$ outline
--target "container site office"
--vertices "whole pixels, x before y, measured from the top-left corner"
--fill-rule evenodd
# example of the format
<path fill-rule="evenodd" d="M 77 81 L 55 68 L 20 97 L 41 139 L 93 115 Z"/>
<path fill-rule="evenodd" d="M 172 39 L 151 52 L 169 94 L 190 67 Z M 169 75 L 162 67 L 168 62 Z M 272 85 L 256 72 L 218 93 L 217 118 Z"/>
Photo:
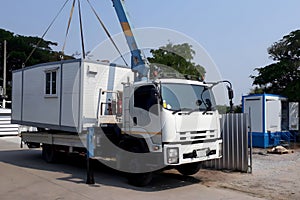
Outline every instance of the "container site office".
<path fill-rule="evenodd" d="M 99 115 L 104 115 L 107 110 L 107 102 L 111 102 L 114 94 L 108 91 L 122 91 L 122 82 L 126 82 L 128 78 L 133 81 L 133 75 L 130 68 L 118 66 L 112 64 L 90 61 L 79 59 L 42 64 L 24 68 L 19 70 L 13 71 L 12 110 L 12 122 L 19 124 L 71 132 L 80 133 L 96 123 Z M 103 107 L 99 108 L 100 104 Z"/>
<path fill-rule="evenodd" d="M 256 94 L 252 95 L 242 96 L 242 104 L 243 112 L 246 113 L 250 112 L 252 137 L 252 145 L 255 147 L 260 147 L 265 148 L 273 146 L 279 145 L 282 140 L 290 141 L 291 137 L 290 129 L 292 126 L 294 130 L 298 129 L 298 103 L 289 103 L 286 98 L 278 95 L 268 94 Z"/>

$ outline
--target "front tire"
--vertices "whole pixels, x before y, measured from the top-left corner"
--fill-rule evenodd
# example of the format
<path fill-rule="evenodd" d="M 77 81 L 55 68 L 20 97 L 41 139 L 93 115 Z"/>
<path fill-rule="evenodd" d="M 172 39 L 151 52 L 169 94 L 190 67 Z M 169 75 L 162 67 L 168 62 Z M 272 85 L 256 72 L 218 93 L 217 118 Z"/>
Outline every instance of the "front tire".
<path fill-rule="evenodd" d="M 177 169 L 182 175 L 186 175 L 186 176 L 190 175 L 194 175 L 195 174 L 200 170 L 201 166 L 202 165 L 198 162 L 196 163 L 191 163 L 178 166 Z"/>
<path fill-rule="evenodd" d="M 148 185 L 152 180 L 153 176 L 153 173 L 151 172 L 147 172 L 149 173 L 138 173 L 136 174 L 132 173 L 128 174 L 127 181 L 128 179 L 128 183 L 134 186 L 141 187 Z"/>
<path fill-rule="evenodd" d="M 134 155 L 127 156 L 127 157 L 120 155 L 119 160 L 120 158 L 120 167 L 124 166 L 124 168 L 127 171 L 126 176 L 128 183 L 134 186 L 141 187 L 148 185 L 152 180 L 153 176 L 153 172 L 137 173 L 133 173 L 141 170 L 138 170 L 142 168 L 145 163 L 140 163 L 140 160 L 136 157 L 134 157 Z M 141 142 L 130 140 L 122 140 L 119 145 L 123 150 L 134 153 L 146 153 L 150 151 L 144 146 L 143 146 Z M 126 160 L 123 159 L 125 158 Z"/>

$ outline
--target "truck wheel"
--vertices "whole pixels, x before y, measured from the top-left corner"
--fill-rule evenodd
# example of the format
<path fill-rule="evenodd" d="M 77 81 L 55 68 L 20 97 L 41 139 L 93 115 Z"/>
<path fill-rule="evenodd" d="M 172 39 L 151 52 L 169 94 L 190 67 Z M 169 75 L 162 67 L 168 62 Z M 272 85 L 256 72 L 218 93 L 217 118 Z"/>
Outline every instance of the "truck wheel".
<path fill-rule="evenodd" d="M 132 186 L 142 187 L 148 185 L 152 180 L 153 176 L 153 172 L 148 172 L 146 173 L 129 173 L 127 177 L 129 184 L 134 185 Z M 133 158 L 133 160 L 129 161 L 130 168 L 133 169 L 137 169 L 141 167 L 142 167 L 143 163 L 140 163 L 139 159 Z M 132 152 L 139 153 L 143 153 L 147 151 L 146 149 L 145 149 L 141 146 L 136 145 L 135 147 L 131 147 L 130 151 Z"/>
<path fill-rule="evenodd" d="M 200 169 L 201 168 L 201 164 L 199 163 L 191 163 L 189 164 L 185 164 L 177 167 L 177 170 L 183 175 L 193 175 L 197 173 Z"/>
<path fill-rule="evenodd" d="M 57 158 L 56 154 L 57 154 L 53 145 L 43 144 L 42 149 L 42 156 L 45 161 L 49 163 L 53 163 L 55 162 Z"/>
<path fill-rule="evenodd" d="M 127 180 L 128 179 L 129 184 L 134 185 L 132 186 L 142 187 L 147 185 L 151 182 L 153 177 L 153 173 L 151 172 L 147 172 L 149 173 L 140 173 L 132 174 L 134 173 L 128 174 Z"/>
<path fill-rule="evenodd" d="M 148 185 L 151 181 L 153 176 L 153 172 L 148 172 L 146 173 L 126 173 L 126 177 L 128 181 L 128 183 L 134 186 L 141 187 Z M 122 148 L 127 151 L 135 153 L 144 153 L 149 151 L 150 150 L 146 149 L 140 144 L 136 142 L 128 141 L 121 141 L 119 145 Z M 125 169 L 127 169 L 134 172 L 135 171 L 139 171 L 138 169 L 142 167 L 143 163 L 139 163 L 141 162 L 135 157 L 129 157 L 128 160 L 122 160 L 121 163 L 122 165 L 126 164 Z M 122 158 L 122 156 L 119 157 Z"/>
<path fill-rule="evenodd" d="M 29 142 L 27 143 L 26 143 L 29 149 L 30 148 L 40 148 L 40 143 L 37 143 Z"/>

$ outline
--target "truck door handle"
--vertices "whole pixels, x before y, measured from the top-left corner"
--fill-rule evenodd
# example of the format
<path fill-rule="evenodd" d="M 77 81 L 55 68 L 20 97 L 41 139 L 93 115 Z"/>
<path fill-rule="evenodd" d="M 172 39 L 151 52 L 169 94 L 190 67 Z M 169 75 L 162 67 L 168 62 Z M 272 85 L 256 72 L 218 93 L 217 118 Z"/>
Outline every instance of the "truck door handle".
<path fill-rule="evenodd" d="M 137 124 L 137 117 L 133 117 L 133 122 L 136 127 Z"/>

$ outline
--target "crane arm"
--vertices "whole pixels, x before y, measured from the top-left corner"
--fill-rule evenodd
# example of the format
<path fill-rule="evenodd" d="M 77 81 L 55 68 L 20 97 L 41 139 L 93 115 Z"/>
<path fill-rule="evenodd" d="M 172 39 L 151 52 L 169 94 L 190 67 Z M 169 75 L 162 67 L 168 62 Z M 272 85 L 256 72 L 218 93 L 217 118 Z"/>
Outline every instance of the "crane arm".
<path fill-rule="evenodd" d="M 128 17 L 126 13 L 124 2 L 124 0 L 112 0 L 113 4 L 115 10 L 120 23 L 126 39 L 126 41 L 131 53 L 131 68 L 133 72 L 137 73 L 136 80 L 137 81 L 143 80 L 148 78 L 148 74 L 150 67 L 145 57 L 143 60 L 143 57 L 141 53 L 141 50 L 139 49 L 133 33 L 131 27 Z"/>

